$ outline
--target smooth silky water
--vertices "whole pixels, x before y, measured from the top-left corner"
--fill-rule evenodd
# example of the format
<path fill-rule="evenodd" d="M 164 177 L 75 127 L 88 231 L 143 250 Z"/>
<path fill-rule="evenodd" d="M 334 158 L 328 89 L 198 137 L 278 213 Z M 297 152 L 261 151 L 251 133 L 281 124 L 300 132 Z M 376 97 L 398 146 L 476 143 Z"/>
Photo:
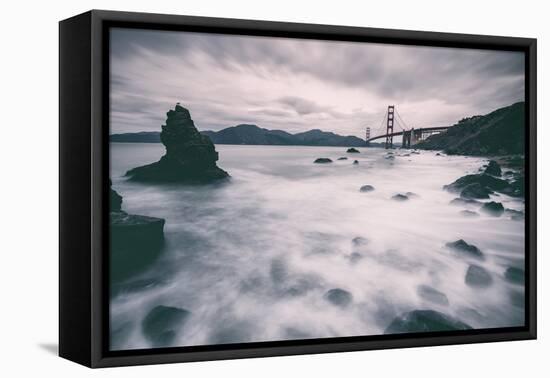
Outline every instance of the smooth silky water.
<path fill-rule="evenodd" d="M 178 346 L 381 334 L 396 316 L 415 309 L 432 309 L 450 315 L 476 328 L 520 326 L 524 323 L 523 289 L 504 280 L 504 271 L 511 266 L 524 268 L 524 220 L 513 220 L 507 215 L 494 217 L 481 213 L 479 217 L 465 217 L 459 212 L 469 207 L 449 204 L 458 195 L 442 190 L 443 186 L 466 174 L 478 172 L 487 159 L 461 156 L 437 156 L 436 152 L 393 150 L 395 159 L 387 159 L 387 151 L 379 148 L 360 148 L 360 154 L 347 153 L 344 147 L 263 146 L 216 145 L 220 158 L 218 165 L 231 175 L 230 181 L 220 185 L 197 186 L 144 184 L 127 181 L 123 174 L 129 169 L 158 160 L 165 152 L 162 144 L 111 143 L 111 175 L 114 189 L 123 196 L 123 211 L 164 218 L 166 244 L 158 260 L 146 271 L 113 290 L 110 302 L 111 349 L 149 348 L 153 345 L 142 335 L 141 321 L 157 304 L 190 310 L 191 315 L 177 334 L 174 344 Z M 474 288 L 465 284 L 465 274 L 470 263 L 481 265 L 491 273 L 494 282 L 487 288 Z M 487 258 L 481 262 L 462 257 L 445 247 L 446 243 L 460 239 L 479 247 Z M 326 299 L 326 292 L 336 287 L 352 294 L 351 304 L 337 307 Z M 417 290 L 420 285 L 427 285 L 445 294 L 449 303 L 435 303 L 422 298 Z M 511 209 L 524 210 L 524 201 L 503 195 L 493 195 L 492 199 Z M 408 201 L 401 202 L 391 199 L 394 194 L 413 192 Z M 313 164 L 318 157 L 332 158 L 333 164 Z M 360 186 L 374 185 L 374 192 L 361 193 Z"/>

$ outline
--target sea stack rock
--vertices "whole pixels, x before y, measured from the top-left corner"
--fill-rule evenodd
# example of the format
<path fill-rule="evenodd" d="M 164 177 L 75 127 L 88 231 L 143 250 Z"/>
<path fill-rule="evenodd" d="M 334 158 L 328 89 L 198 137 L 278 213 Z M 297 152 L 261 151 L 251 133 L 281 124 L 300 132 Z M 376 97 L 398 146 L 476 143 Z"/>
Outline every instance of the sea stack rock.
<path fill-rule="evenodd" d="M 200 134 L 191 118 L 189 111 L 177 103 L 174 110 L 169 110 L 167 114 L 166 125 L 162 125 L 161 140 L 166 149 L 166 154 L 157 162 L 130 170 L 126 174 L 131 180 L 149 182 L 177 182 L 193 184 L 201 184 L 208 183 L 229 177 L 228 173 L 216 166 L 218 155 L 213 144 L 208 136 Z"/>

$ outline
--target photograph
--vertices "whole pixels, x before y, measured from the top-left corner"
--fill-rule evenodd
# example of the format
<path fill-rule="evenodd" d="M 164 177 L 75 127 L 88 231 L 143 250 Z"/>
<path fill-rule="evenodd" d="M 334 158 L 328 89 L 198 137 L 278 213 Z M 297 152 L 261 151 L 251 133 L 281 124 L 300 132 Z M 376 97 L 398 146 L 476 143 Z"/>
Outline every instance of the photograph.
<path fill-rule="evenodd" d="M 108 138 L 109 184 L 108 303 L 108 349 L 113 352 L 152 349 L 371 336 L 453 333 L 526 326 L 526 112 L 526 53 L 517 49 L 476 48 L 251 35 L 117 26 L 108 29 Z"/>

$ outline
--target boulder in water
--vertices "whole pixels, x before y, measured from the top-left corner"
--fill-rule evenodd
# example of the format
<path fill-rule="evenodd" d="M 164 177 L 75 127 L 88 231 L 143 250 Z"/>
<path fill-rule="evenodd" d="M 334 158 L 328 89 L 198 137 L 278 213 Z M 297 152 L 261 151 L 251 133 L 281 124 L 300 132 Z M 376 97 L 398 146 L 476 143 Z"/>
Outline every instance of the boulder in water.
<path fill-rule="evenodd" d="M 493 280 L 489 272 L 484 268 L 478 265 L 470 265 L 466 273 L 465 279 L 465 283 L 469 286 L 474 287 L 483 288 L 487 287 L 491 285 Z"/>
<path fill-rule="evenodd" d="M 498 202 L 490 201 L 492 202 L 484 203 L 480 210 L 487 214 L 496 217 L 500 217 L 504 211 L 504 208 L 502 204 Z"/>
<path fill-rule="evenodd" d="M 396 201 L 401 201 L 399 202 L 408 201 L 409 199 L 409 197 L 407 195 L 401 194 L 397 194 L 391 197 L 391 198 Z"/>
<path fill-rule="evenodd" d="M 496 161 L 492 160 L 491 159 L 485 169 L 485 173 L 489 175 L 500 177 L 502 175 L 502 171 L 500 166 Z"/>
<path fill-rule="evenodd" d="M 460 214 L 465 217 L 479 217 L 479 213 L 475 212 L 476 211 L 466 210 L 462 210 L 461 212 L 460 210 Z"/>
<path fill-rule="evenodd" d="M 479 174 L 472 174 L 464 176 L 456 180 L 452 183 L 444 186 L 444 190 L 445 189 L 452 192 L 459 192 L 467 186 L 476 183 L 485 188 L 489 190 L 500 191 L 508 187 L 509 186 L 508 182 L 499 178 L 489 175 L 485 173 Z"/>
<path fill-rule="evenodd" d="M 352 239 L 352 245 L 356 247 L 369 245 L 368 244 L 370 243 L 369 239 L 364 237 L 359 236 Z"/>
<path fill-rule="evenodd" d="M 483 259 L 484 258 L 483 254 L 479 248 L 473 244 L 469 244 L 462 239 L 452 242 L 446 243 L 446 247 L 451 249 L 456 252 L 472 257 L 479 259 Z"/>
<path fill-rule="evenodd" d="M 355 165 L 359 164 L 358 160 L 354 160 L 353 163 Z"/>
<path fill-rule="evenodd" d="M 361 185 L 360 192 L 369 192 L 374 191 L 375 188 L 371 185 L 363 185 L 362 187 Z"/>
<path fill-rule="evenodd" d="M 349 158 L 345 157 L 340 157 L 336 160 L 346 160 Z"/>
<path fill-rule="evenodd" d="M 462 189 L 460 195 L 462 198 L 475 199 L 488 199 L 490 194 L 493 192 L 491 191 L 485 187 L 482 186 L 478 183 L 473 183 L 468 185 Z"/>
<path fill-rule="evenodd" d="M 524 284 L 525 276 L 524 270 L 519 268 L 513 267 L 508 267 L 506 270 L 504 275 L 506 279 L 510 282 L 515 284 L 522 285 Z"/>
<path fill-rule="evenodd" d="M 449 305 L 449 301 L 446 295 L 430 286 L 425 285 L 421 285 L 417 287 L 417 292 L 420 297 L 424 299 L 433 303 L 446 306 Z"/>
<path fill-rule="evenodd" d="M 164 235 L 163 231 L 165 220 L 161 218 L 130 214 L 123 211 L 110 213 L 110 231 L 111 235 L 110 264 L 111 280 L 116 281 L 121 280 L 139 272 L 144 269 L 157 258 L 161 251 L 164 243 Z"/>
<path fill-rule="evenodd" d="M 352 147 L 353 148 L 348 148 L 346 152 L 349 153 L 360 153 L 360 151 Z"/>
<path fill-rule="evenodd" d="M 443 331 L 464 330 L 472 329 L 472 327 L 465 323 L 448 315 L 432 310 L 414 310 L 395 318 L 385 330 L 384 334 L 422 332 Z"/>
<path fill-rule="evenodd" d="M 317 158 L 314 162 L 314 163 L 321 164 L 332 163 L 332 160 L 329 158 Z"/>
<path fill-rule="evenodd" d="M 188 110 L 183 107 L 178 103 L 173 110 L 169 110 L 167 114 L 166 125 L 162 125 L 161 140 L 166 149 L 166 154 L 157 162 L 129 170 L 126 174 L 131 180 L 147 182 L 178 182 L 192 184 L 202 184 L 228 178 L 229 174 L 217 166 L 218 155 L 213 144 L 208 136 L 202 135 L 196 128 Z"/>
<path fill-rule="evenodd" d="M 160 252 L 164 243 L 164 235 L 163 231 L 165 220 L 161 218 L 129 214 L 121 210 L 122 198 L 119 194 L 110 187 L 110 199 L 111 203 L 110 220 L 110 274 L 111 282 L 116 283 L 128 278 L 144 269 L 153 261 L 154 261 Z"/>
<path fill-rule="evenodd" d="M 325 293 L 325 299 L 335 306 L 343 308 L 347 307 L 352 301 L 352 294 L 347 291 L 339 288 L 335 288 L 330 290 Z"/>
<path fill-rule="evenodd" d="M 153 308 L 142 321 L 142 328 L 143 334 L 147 337 L 154 347 L 163 347 L 172 346 L 177 333 L 187 320 L 190 315 L 190 312 L 184 309 L 160 305 Z"/>

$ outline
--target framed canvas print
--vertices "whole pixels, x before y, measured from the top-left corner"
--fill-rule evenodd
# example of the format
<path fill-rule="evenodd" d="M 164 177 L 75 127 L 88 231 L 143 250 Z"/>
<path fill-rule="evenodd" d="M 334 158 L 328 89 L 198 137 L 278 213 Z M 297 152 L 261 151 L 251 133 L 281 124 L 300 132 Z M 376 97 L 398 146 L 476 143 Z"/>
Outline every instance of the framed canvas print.
<path fill-rule="evenodd" d="M 532 39 L 101 11 L 92 11 L 60 22 L 60 356 L 91 367 L 99 367 L 528 339 L 536 338 L 536 41 Z"/>

